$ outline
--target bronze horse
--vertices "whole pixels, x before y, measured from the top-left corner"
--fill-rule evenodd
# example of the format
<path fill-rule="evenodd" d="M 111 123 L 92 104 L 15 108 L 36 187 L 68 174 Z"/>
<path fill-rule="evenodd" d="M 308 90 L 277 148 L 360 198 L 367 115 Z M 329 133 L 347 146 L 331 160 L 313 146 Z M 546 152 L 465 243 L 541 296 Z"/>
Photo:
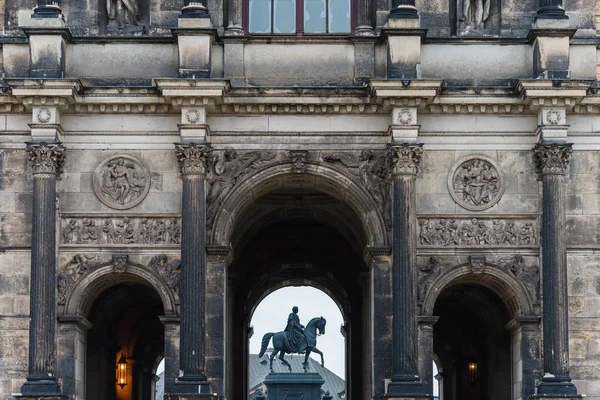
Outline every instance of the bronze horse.
<path fill-rule="evenodd" d="M 316 336 L 325 334 L 326 319 L 322 317 L 316 317 L 309 321 L 304 331 L 305 335 L 301 340 L 306 342 L 305 360 L 302 364 L 305 372 L 308 372 L 308 359 L 311 352 L 315 352 L 321 356 L 321 365 L 324 366 L 324 361 L 323 354 L 320 350 L 316 348 Z M 287 347 L 286 332 L 271 333 L 273 332 L 263 335 L 261 350 L 259 354 L 259 358 L 263 356 L 272 337 L 274 350 L 271 354 L 270 359 L 270 371 L 273 372 L 273 360 L 278 353 L 280 353 L 279 358 L 283 364 L 287 366 L 290 372 L 292 371 L 291 365 L 283 358 L 286 353 L 290 354 L 293 352 Z"/>

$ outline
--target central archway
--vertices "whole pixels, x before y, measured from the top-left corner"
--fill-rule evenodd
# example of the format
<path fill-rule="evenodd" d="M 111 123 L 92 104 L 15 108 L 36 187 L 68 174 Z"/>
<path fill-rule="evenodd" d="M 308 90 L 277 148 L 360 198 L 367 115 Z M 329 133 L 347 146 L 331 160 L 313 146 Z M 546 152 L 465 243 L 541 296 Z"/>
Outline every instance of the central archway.
<path fill-rule="evenodd" d="M 262 183 L 272 189 L 267 191 L 258 190 L 249 195 L 242 193 L 234 194 L 238 201 L 228 224 L 223 224 L 223 215 L 217 217 L 215 225 L 223 227 L 236 221 L 230 229 L 214 231 L 216 240 L 230 238 L 235 258 L 228 268 L 227 297 L 228 335 L 231 346 L 227 363 L 233 366 L 226 381 L 228 395 L 237 399 L 247 399 L 248 375 L 248 344 L 250 320 L 256 306 L 270 293 L 280 288 L 290 286 L 312 286 L 325 292 L 337 303 L 343 315 L 346 338 L 346 399 L 362 399 L 370 382 L 370 374 L 364 372 L 370 361 L 370 294 L 369 269 L 362 257 L 367 244 L 385 242 L 385 227 L 377 222 L 381 217 L 375 208 L 368 209 L 372 200 L 368 194 L 359 202 L 353 204 L 340 200 L 340 197 L 347 199 L 349 195 L 333 196 L 315 185 L 321 178 L 314 176 L 299 176 L 288 175 L 275 177 L 276 185 L 271 179 Z M 331 183 L 330 192 L 344 193 L 350 189 L 335 186 Z M 347 181 L 356 186 L 355 182 L 345 178 L 334 185 L 342 185 Z M 375 225 L 365 226 L 365 220 L 376 219 Z M 287 315 L 275 316 L 282 319 L 283 330 Z M 359 215 L 356 208 L 363 210 Z"/>

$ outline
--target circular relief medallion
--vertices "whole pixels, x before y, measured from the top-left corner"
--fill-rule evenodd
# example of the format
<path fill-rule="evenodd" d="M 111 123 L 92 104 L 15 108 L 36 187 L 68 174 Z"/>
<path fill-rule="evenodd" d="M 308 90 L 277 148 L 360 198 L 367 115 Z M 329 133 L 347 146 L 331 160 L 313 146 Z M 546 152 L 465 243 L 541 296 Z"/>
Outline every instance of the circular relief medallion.
<path fill-rule="evenodd" d="M 47 108 L 42 108 L 38 110 L 37 115 L 37 119 L 39 123 L 45 124 L 49 122 L 52 116 L 52 115 L 51 111 Z"/>
<path fill-rule="evenodd" d="M 489 208 L 496 204 L 500 199 L 504 191 L 505 187 L 504 179 L 496 163 L 491 159 L 485 156 L 477 155 L 473 155 L 459 160 L 452 168 L 448 180 L 448 189 L 453 199 L 462 207 L 469 210 L 476 211 L 484 210 Z"/>
<path fill-rule="evenodd" d="M 122 210 L 131 208 L 141 203 L 148 193 L 150 188 L 151 181 L 149 171 L 142 161 L 130 155 L 112 156 L 100 164 L 97 168 L 94 174 L 93 183 L 94 192 L 101 202 L 109 207 Z"/>

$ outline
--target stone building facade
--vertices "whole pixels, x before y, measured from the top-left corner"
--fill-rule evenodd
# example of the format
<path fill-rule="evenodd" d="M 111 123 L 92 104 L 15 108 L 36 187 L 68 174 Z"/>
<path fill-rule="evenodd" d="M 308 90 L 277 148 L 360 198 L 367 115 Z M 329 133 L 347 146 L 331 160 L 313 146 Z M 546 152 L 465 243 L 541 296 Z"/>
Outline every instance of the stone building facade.
<path fill-rule="evenodd" d="M 311 0 L 185 0 L 2 0 L 0 135 L 0 398 L 149 399 L 157 361 L 164 356 L 167 398 L 246 399 L 249 322 L 254 308 L 269 293 L 283 286 L 309 284 L 328 292 L 344 312 L 347 355 L 347 399 L 411 399 L 431 396 L 433 384 L 441 383 L 443 400 L 554 398 L 600 397 L 600 99 L 597 80 L 596 2 L 591 0 L 479 0 L 364 0 L 315 2 Z M 292 4 L 296 19 L 276 11 Z M 315 23 L 311 7 L 324 7 Z M 432 359 L 441 373 L 433 377 Z"/>

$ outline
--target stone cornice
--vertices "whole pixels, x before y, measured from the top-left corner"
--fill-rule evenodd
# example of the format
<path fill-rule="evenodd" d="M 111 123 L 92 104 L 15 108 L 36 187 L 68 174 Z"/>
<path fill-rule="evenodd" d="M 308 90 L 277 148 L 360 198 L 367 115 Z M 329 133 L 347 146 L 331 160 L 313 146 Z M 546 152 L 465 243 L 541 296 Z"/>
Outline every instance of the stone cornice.
<path fill-rule="evenodd" d="M 563 107 L 574 113 L 591 114 L 600 112 L 600 95 L 589 89 L 593 81 L 573 80 L 560 81 L 542 80 L 520 80 L 515 87 L 489 88 L 468 88 L 458 89 L 443 86 L 443 81 L 425 80 L 402 81 L 398 80 L 370 81 L 367 87 L 247 88 L 232 88 L 226 80 L 203 80 L 155 79 L 155 87 L 86 87 L 78 80 L 63 79 L 47 80 L 19 79 L 7 79 L 5 88 L 0 95 L 0 112 L 13 113 L 23 113 L 34 107 L 60 107 L 64 114 L 177 114 L 182 107 L 205 107 L 208 113 L 257 115 L 268 114 L 297 115 L 332 114 L 387 115 L 395 107 L 418 107 L 421 114 L 488 114 L 535 115 L 541 107 Z"/>

